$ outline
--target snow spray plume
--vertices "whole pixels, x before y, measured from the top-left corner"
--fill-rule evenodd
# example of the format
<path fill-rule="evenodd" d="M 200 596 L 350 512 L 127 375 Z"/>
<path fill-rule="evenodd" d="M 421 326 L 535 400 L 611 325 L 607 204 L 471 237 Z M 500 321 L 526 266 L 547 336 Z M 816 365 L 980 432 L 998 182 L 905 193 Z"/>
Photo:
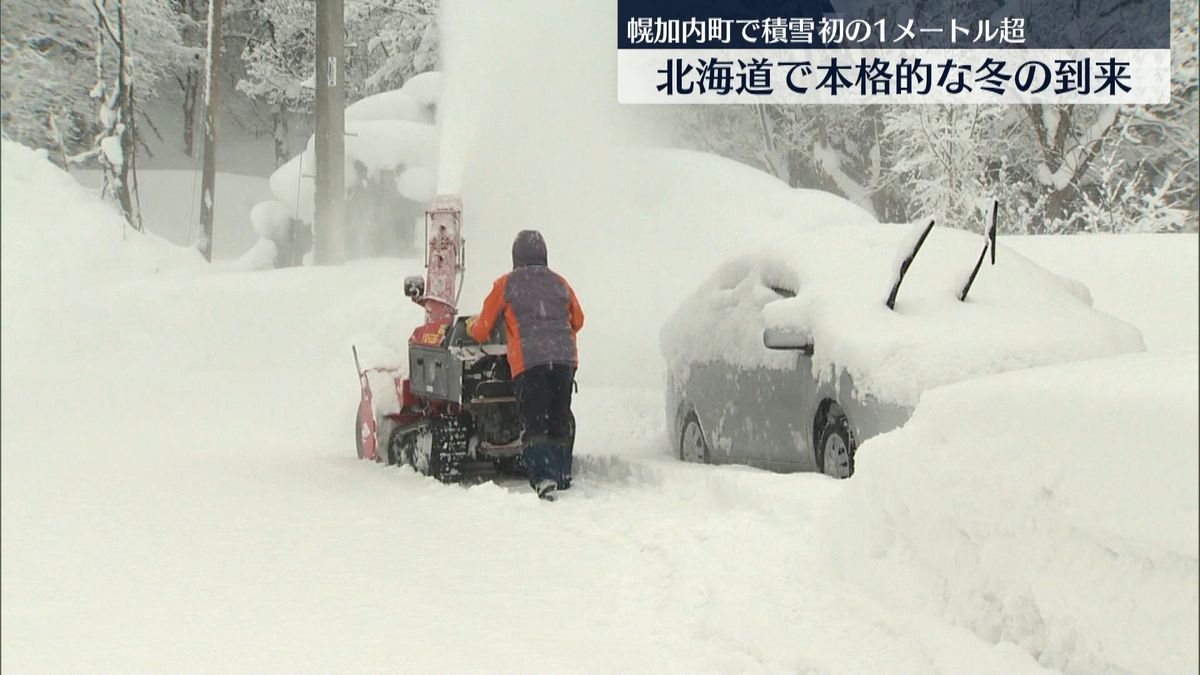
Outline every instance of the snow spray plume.
<path fill-rule="evenodd" d="M 543 232 L 563 273 L 573 278 L 586 277 L 603 265 L 610 271 L 614 262 L 602 258 L 621 249 L 612 242 L 616 205 L 628 200 L 627 182 L 617 164 L 637 136 L 646 137 L 646 108 L 621 107 L 615 98 L 615 4 L 609 0 L 444 0 L 441 6 L 442 64 L 446 77 L 439 113 L 440 138 L 439 191 L 463 193 L 466 237 L 470 243 L 469 277 L 464 290 L 463 311 L 473 311 L 493 278 L 509 269 L 509 245 L 518 230 L 535 228 Z"/>

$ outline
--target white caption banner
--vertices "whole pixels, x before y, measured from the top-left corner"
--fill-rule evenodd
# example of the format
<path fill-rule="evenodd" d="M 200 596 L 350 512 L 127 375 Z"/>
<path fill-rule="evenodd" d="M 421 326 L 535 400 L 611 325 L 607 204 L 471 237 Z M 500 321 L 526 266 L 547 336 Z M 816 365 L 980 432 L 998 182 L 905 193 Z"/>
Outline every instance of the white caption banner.
<path fill-rule="evenodd" d="M 624 49 L 618 51 L 618 101 L 624 104 L 738 104 L 761 103 L 784 104 L 1035 104 L 1058 103 L 1089 104 L 1164 104 L 1170 102 L 1171 56 L 1169 49 L 1095 50 L 996 49 L 918 50 Z M 897 64 L 919 61 L 930 67 L 929 93 L 922 93 L 926 83 L 908 76 L 913 92 L 897 93 Z M 1064 61 L 1088 64 L 1086 94 L 1083 86 L 1062 93 L 1058 63 Z M 756 84 L 763 91 L 762 66 L 753 77 L 740 63 L 767 60 L 771 93 L 737 92 L 738 87 Z M 1003 94 L 986 90 L 981 79 L 987 59 L 1007 64 L 1002 72 L 1011 77 L 1006 82 L 992 78 L 990 86 L 1003 88 Z M 886 77 L 875 72 L 877 83 L 868 85 L 864 95 L 858 82 L 863 58 L 869 64 L 878 59 L 887 64 Z M 833 63 L 850 68 L 839 71 L 852 84 L 833 89 L 819 86 Z M 1106 85 L 1104 65 L 1112 61 L 1129 64 L 1123 69 L 1121 82 L 1130 90 Z M 962 73 L 969 88 L 953 94 L 940 84 L 946 61 L 954 62 L 945 81 L 954 84 Z M 1037 89 L 1048 76 L 1048 85 L 1039 92 L 1021 91 L 1016 84 L 1018 68 L 1025 64 L 1022 76 L 1032 76 L 1031 89 Z M 703 69 L 715 59 L 720 70 L 709 76 Z M 726 92 L 725 67 L 730 67 L 731 85 Z M 807 67 L 788 65 L 808 61 Z M 879 91 L 888 79 L 887 93 Z"/>

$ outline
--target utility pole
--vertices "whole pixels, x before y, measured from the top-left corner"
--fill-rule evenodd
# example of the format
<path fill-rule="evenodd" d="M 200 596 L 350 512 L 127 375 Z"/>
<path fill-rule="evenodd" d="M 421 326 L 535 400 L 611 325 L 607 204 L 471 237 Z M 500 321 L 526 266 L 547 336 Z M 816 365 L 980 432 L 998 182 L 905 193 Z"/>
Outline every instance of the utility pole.
<path fill-rule="evenodd" d="M 215 203 L 215 177 L 218 110 L 218 91 L 221 56 L 221 29 L 224 0 L 209 0 L 207 23 L 208 54 L 204 94 L 205 110 L 205 138 L 203 154 L 203 167 L 200 216 L 201 224 L 201 238 L 197 245 L 207 261 L 212 262 L 213 236 L 213 215 Z"/>
<path fill-rule="evenodd" d="M 344 171 L 344 110 L 345 106 L 344 79 L 344 27 L 343 0 L 317 0 L 316 79 L 316 132 L 315 136 L 316 172 L 314 256 L 315 264 L 336 264 L 342 260 L 345 192 Z"/>

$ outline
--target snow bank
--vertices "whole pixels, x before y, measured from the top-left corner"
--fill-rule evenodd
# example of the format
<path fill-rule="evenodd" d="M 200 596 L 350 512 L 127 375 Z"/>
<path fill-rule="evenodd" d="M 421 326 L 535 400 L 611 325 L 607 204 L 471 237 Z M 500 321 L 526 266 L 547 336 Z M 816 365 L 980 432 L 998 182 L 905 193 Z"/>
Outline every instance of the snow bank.
<path fill-rule="evenodd" d="M 273 240 L 260 238 L 241 256 L 235 260 L 215 264 L 228 271 L 263 271 L 275 268 L 275 259 L 278 254 L 278 248 Z"/>
<path fill-rule="evenodd" d="M 852 377 L 858 394 L 911 407 L 928 388 L 996 372 L 1144 350 L 1140 335 L 1134 327 L 1093 309 L 1086 286 L 1046 271 L 1005 246 L 999 247 L 996 265 L 982 268 L 965 303 L 956 299 L 962 282 L 977 258 L 983 239 L 967 232 L 935 227 L 908 271 L 894 312 L 885 306 L 901 250 L 911 250 L 912 238 L 923 228 L 904 225 L 855 224 L 829 225 L 816 222 L 807 227 L 774 232 L 771 249 L 735 259 L 712 276 L 667 319 L 662 332 L 662 350 L 669 363 L 679 368 L 689 362 L 728 360 L 747 366 L 792 367 L 795 355 L 769 351 L 762 346 L 762 331 L 769 327 L 810 334 L 814 341 L 813 372 L 827 379 L 844 370 Z M 796 295 L 787 299 L 770 289 L 778 286 Z"/>
<path fill-rule="evenodd" d="M 1055 272 L 1069 275 L 1087 284 L 1094 297 L 1097 308 L 1131 322 L 1140 329 L 1150 350 L 1194 352 L 1200 340 L 1200 247 L 1198 235 L 1194 234 L 1095 234 L 1064 236 L 1029 236 L 1007 237 L 1003 240 L 1036 262 Z"/>
<path fill-rule="evenodd" d="M 347 190 L 364 178 L 377 179 L 382 171 L 401 171 L 406 168 L 421 167 L 436 172 L 438 143 L 436 127 L 430 124 L 401 120 L 367 120 L 347 123 L 345 143 L 345 177 Z M 311 136 L 306 150 L 277 169 L 270 177 L 271 192 L 277 200 L 288 206 L 290 214 L 306 222 L 312 222 L 314 205 L 314 182 L 312 178 L 316 166 L 314 140 Z"/>
<path fill-rule="evenodd" d="M 196 251 L 129 230 L 117 209 L 45 159 L 43 154 L 4 139 L 0 147 L 0 269 L 2 275 L 4 355 L 22 355 L 5 368 L 5 395 L 22 358 L 34 363 L 85 353 L 90 368 L 122 373 L 128 363 L 151 362 L 155 376 L 168 377 L 184 368 L 252 370 L 296 368 L 298 364 L 333 364 L 348 375 L 350 403 L 357 400 L 357 387 L 350 361 L 350 344 L 358 345 L 364 367 L 405 361 L 408 334 L 421 322 L 422 310 L 402 294 L 402 277 L 419 272 L 419 261 L 394 260 L 354 263 L 334 270 L 282 271 L 253 278 L 233 272 L 270 268 L 276 250 L 270 241 L 261 241 L 240 258 L 209 266 Z M 187 336 L 198 321 L 212 331 L 202 349 Z M 193 282 L 204 290 L 193 304 L 180 304 L 179 294 Z M 81 333 L 61 330 L 61 320 L 85 327 Z M 59 317 L 51 327 L 47 316 Z M 256 284 L 246 294 L 244 284 Z"/>
<path fill-rule="evenodd" d="M 865 443 L 857 454 L 857 473 L 827 512 L 822 528 L 837 567 L 894 606 L 936 614 L 993 642 L 1015 642 L 1047 666 L 1067 672 L 1195 672 L 1197 651 L 1198 407 L 1196 355 L 1158 356 L 1143 354 L 1004 374 L 926 392 L 908 425 Z"/>
<path fill-rule="evenodd" d="M 191 246 L 199 233 L 201 173 L 198 167 L 184 170 L 138 169 L 141 211 L 147 231 L 180 246 Z M 213 245 L 213 260 L 233 261 L 249 249 L 258 239 L 253 230 L 247 227 L 247 214 L 256 203 L 270 196 L 266 171 L 261 175 L 248 175 L 217 171 L 216 180 Z M 86 187 L 98 190 L 102 182 L 102 172 L 94 169 L 72 169 L 69 174 Z M 272 150 L 268 148 L 264 151 L 270 156 Z M 226 160 L 222 151 L 222 164 Z"/>
<path fill-rule="evenodd" d="M 82 186 L 70 175 L 51 163 L 44 153 L 7 140 L 0 140 L 0 181 L 3 197 L 0 201 L 0 252 L 5 301 L 29 291 L 57 288 L 61 284 L 96 278 L 121 279 L 143 277 L 148 275 L 198 272 L 204 269 L 203 258 L 193 249 L 175 246 L 153 235 L 137 233 L 130 228 L 115 205 L 101 199 L 96 191 Z"/>

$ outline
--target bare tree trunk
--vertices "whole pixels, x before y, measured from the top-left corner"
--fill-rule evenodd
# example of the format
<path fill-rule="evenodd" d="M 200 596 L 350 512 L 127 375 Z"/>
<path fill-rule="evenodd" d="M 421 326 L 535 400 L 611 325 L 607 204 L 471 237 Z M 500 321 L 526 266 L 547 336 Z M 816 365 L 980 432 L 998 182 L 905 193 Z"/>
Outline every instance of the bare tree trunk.
<path fill-rule="evenodd" d="M 134 141 L 134 125 L 128 51 L 126 41 L 124 0 L 116 0 L 118 23 L 117 27 L 118 37 L 119 68 L 118 75 L 118 103 L 119 135 L 122 158 L 118 168 L 120 176 L 118 197 L 126 218 L 135 229 L 141 231 L 140 218 L 135 207 L 130 179 L 130 171 L 136 149 Z"/>
<path fill-rule="evenodd" d="M 183 120 L 182 138 L 185 154 L 189 157 L 195 157 L 195 134 L 197 106 L 200 98 L 204 64 L 198 54 L 192 57 L 183 75 L 175 77 L 183 94 L 182 106 Z M 207 36 L 196 28 L 206 19 L 207 0 L 180 0 L 182 14 L 188 18 L 181 33 L 184 45 L 191 47 L 202 46 Z"/>
<path fill-rule="evenodd" d="M 117 19 L 115 26 L 107 15 L 108 0 L 92 0 L 97 22 L 96 66 L 98 79 L 93 95 L 100 100 L 102 129 L 96 138 L 96 146 L 92 153 L 98 156 L 106 174 L 106 191 L 115 196 L 128 223 L 137 231 L 142 229 L 130 179 L 134 156 L 136 151 L 130 58 L 126 40 L 124 0 L 115 0 Z M 105 85 L 103 71 L 104 40 L 112 41 L 117 51 L 118 70 L 115 84 L 110 88 Z"/>
<path fill-rule="evenodd" d="M 134 217 L 134 228 L 138 231 L 144 231 L 144 224 L 142 219 L 139 188 L 136 165 L 136 145 L 139 139 L 135 126 L 136 108 L 136 102 L 133 84 L 131 80 L 127 85 L 125 101 L 128 109 L 128 132 L 123 140 L 128 146 L 125 154 L 126 158 L 125 167 L 127 171 L 128 189 L 130 193 Z"/>
<path fill-rule="evenodd" d="M 189 69 L 185 75 L 178 80 L 183 91 L 182 111 L 183 115 L 183 143 L 185 154 L 189 157 L 194 157 L 195 147 L 195 118 L 199 87 L 199 73 L 193 69 Z"/>
<path fill-rule="evenodd" d="M 275 163 L 276 167 L 280 166 L 289 160 L 287 136 L 288 136 L 288 121 L 286 116 L 286 112 L 281 104 L 275 104 L 272 113 Z"/>
<path fill-rule="evenodd" d="M 57 122 L 55 111 L 51 110 L 48 115 L 48 127 L 53 136 L 58 154 L 52 160 L 64 170 L 68 169 L 68 161 L 63 136 Z"/>
<path fill-rule="evenodd" d="M 759 131 L 761 135 L 763 146 L 761 153 L 762 160 L 770 169 L 775 176 L 790 184 L 792 174 L 790 164 L 783 158 L 783 154 L 777 146 L 775 126 L 773 122 L 768 116 L 767 106 L 763 104 L 756 104 L 755 108 Z"/>

